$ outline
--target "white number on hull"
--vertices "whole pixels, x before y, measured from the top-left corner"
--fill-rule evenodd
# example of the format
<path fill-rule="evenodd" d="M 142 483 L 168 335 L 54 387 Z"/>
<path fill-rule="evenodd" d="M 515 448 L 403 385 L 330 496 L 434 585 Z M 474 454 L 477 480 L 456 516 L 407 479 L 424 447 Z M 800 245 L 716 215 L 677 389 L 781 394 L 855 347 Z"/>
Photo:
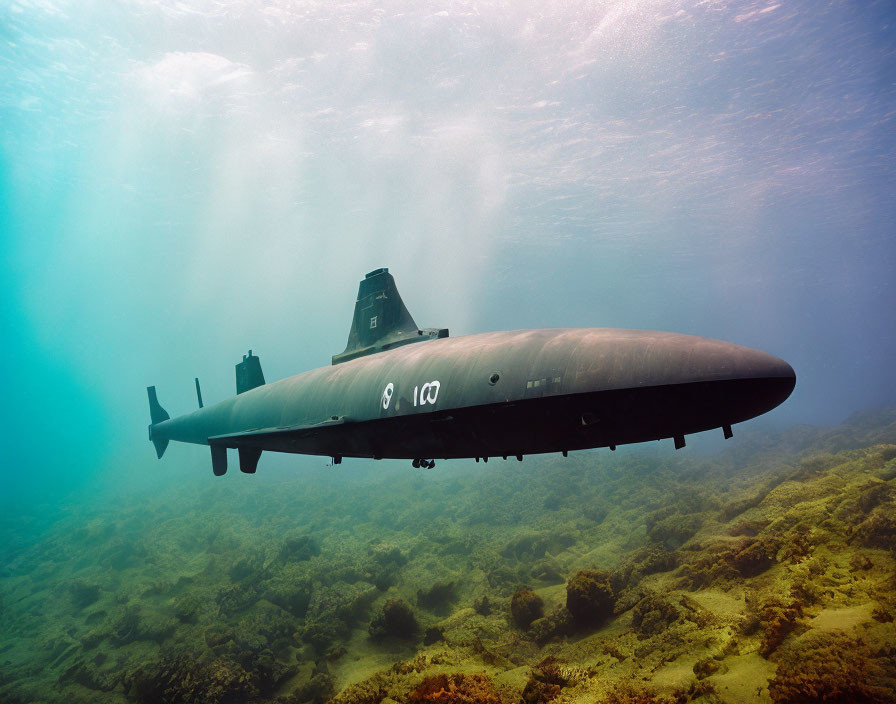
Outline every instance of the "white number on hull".
<path fill-rule="evenodd" d="M 414 386 L 413 400 L 414 406 L 434 405 L 438 398 L 441 384 L 437 379 L 419 386 Z M 394 393 L 394 384 L 390 381 L 384 389 L 381 398 L 381 405 L 384 410 L 388 410 Z"/>
<path fill-rule="evenodd" d="M 424 384 L 420 387 L 415 386 L 414 391 L 414 405 L 432 405 L 436 403 L 440 388 L 440 382 L 435 380 Z"/>
<path fill-rule="evenodd" d="M 383 409 L 388 409 L 394 392 L 394 387 L 393 383 L 389 382 L 386 386 L 383 392 L 381 400 L 381 404 Z"/>

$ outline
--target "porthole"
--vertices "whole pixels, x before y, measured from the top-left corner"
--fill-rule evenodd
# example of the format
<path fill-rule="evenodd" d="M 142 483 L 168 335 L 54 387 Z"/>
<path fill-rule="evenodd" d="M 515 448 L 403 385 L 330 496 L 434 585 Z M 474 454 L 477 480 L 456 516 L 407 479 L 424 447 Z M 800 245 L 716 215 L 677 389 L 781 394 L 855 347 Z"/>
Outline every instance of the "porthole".
<path fill-rule="evenodd" d="M 500 379 L 500 374 L 497 372 L 493 372 L 490 376 L 488 380 L 488 383 L 493 386 L 497 384 Z"/>

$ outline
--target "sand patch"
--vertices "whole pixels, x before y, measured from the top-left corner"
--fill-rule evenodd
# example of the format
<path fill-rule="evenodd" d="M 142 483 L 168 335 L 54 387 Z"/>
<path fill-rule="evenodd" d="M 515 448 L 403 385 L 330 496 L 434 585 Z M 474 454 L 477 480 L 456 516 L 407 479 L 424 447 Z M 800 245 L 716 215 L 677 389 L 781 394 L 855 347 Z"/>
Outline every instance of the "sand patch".
<path fill-rule="evenodd" d="M 768 692 L 768 682 L 775 675 L 776 665 L 761 657 L 756 653 L 746 655 L 729 657 L 724 661 L 728 671 L 708 679 L 715 686 L 717 694 L 723 702 L 733 704 L 748 703 L 760 703 L 771 702 Z"/>
<path fill-rule="evenodd" d="M 835 630 L 850 631 L 855 629 L 862 624 L 872 621 L 872 613 L 875 603 L 866 603 L 857 606 L 840 608 L 831 608 L 825 609 L 808 621 L 809 627 L 814 630 L 829 631 Z"/>

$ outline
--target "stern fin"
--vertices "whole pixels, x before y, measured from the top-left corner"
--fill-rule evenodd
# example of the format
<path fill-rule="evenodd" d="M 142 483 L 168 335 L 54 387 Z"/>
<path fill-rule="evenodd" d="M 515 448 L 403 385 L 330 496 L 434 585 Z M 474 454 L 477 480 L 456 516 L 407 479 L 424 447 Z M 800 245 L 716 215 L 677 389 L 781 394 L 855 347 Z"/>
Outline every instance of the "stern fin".
<path fill-rule="evenodd" d="M 151 423 L 149 427 L 149 438 L 154 445 L 157 454 L 157 458 L 161 459 L 168 445 L 169 439 L 162 437 L 157 433 L 153 433 L 153 426 L 163 422 L 169 420 L 170 416 L 161 406 L 158 401 L 155 386 L 149 386 L 147 389 L 151 418 Z"/>

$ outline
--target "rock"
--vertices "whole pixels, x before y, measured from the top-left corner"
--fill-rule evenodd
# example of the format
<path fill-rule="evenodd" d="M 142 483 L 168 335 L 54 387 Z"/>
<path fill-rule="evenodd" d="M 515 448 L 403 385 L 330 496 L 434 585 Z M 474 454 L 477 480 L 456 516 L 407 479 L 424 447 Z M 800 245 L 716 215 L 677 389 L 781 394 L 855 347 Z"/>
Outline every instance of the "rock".
<path fill-rule="evenodd" d="M 101 593 L 101 589 L 99 585 L 82 579 L 73 579 L 67 585 L 67 591 L 73 605 L 78 609 L 82 609 L 94 603 L 98 600 Z"/>
<path fill-rule="evenodd" d="M 487 616 L 491 614 L 492 609 L 492 605 L 487 595 L 483 595 L 483 596 L 473 601 L 473 608 L 475 612 L 483 616 Z"/>
<path fill-rule="evenodd" d="M 297 618 L 304 618 L 311 600 L 312 590 L 310 582 L 306 580 L 295 580 L 276 578 L 266 583 L 262 591 L 262 597 L 290 613 Z"/>
<path fill-rule="evenodd" d="M 278 555 L 281 562 L 291 562 L 306 561 L 320 554 L 320 548 L 316 541 L 310 536 L 306 535 L 300 535 L 286 538 L 282 544 Z"/>
<path fill-rule="evenodd" d="M 183 623 L 196 623 L 203 601 L 195 593 L 189 592 L 176 600 L 174 607 L 175 615 L 178 620 Z"/>
<path fill-rule="evenodd" d="M 577 625 L 585 627 L 591 627 L 598 626 L 613 613 L 615 596 L 609 582 L 609 576 L 606 572 L 591 570 L 584 570 L 577 573 L 567 584 L 567 607 Z"/>
<path fill-rule="evenodd" d="M 551 613 L 544 617 L 533 621 L 529 629 L 532 637 L 539 645 L 543 645 L 555 638 L 561 638 L 575 632 L 573 618 L 566 606 L 558 605 Z"/>
<path fill-rule="evenodd" d="M 428 590 L 418 590 L 417 595 L 417 603 L 418 607 L 425 608 L 438 614 L 443 615 L 448 611 L 451 605 L 456 600 L 454 582 L 436 582 Z"/>
<path fill-rule="evenodd" d="M 214 628 L 207 630 L 204 635 L 205 641 L 209 648 L 216 648 L 223 645 L 234 638 L 233 630 L 229 628 L 225 628 L 221 630 Z"/>
<path fill-rule="evenodd" d="M 418 630 L 418 623 L 411 608 L 400 598 L 388 600 L 384 605 L 382 611 L 371 622 L 369 628 L 370 635 L 375 638 L 390 636 L 407 639 L 413 638 Z"/>
<path fill-rule="evenodd" d="M 427 628 L 424 634 L 424 639 L 423 641 L 424 645 L 431 645 L 444 639 L 444 634 L 441 628 L 437 626 L 432 626 Z"/>
<path fill-rule="evenodd" d="M 532 590 L 528 588 L 521 588 L 515 592 L 511 600 L 510 610 L 513 621 L 520 628 L 527 629 L 534 620 L 542 617 L 543 613 L 543 600 Z"/>
<path fill-rule="evenodd" d="M 677 608 L 662 596 L 656 594 L 652 594 L 642 599 L 634 608 L 632 615 L 632 623 L 639 635 L 643 639 L 662 632 L 678 619 L 680 614 Z"/>

